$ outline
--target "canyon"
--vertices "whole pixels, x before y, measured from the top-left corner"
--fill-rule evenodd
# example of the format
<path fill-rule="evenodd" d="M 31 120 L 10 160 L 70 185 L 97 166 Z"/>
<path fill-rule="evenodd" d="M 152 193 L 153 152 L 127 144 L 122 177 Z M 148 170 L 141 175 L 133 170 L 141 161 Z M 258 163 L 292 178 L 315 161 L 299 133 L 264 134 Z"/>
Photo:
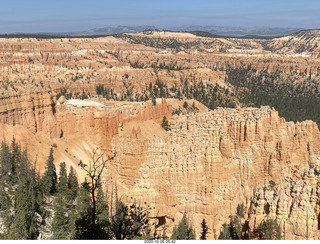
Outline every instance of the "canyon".
<path fill-rule="evenodd" d="M 149 216 L 159 234 L 165 226 L 169 234 L 186 212 L 199 238 L 201 222 L 205 218 L 209 229 L 208 239 L 217 239 L 221 233 L 223 224 L 229 222 L 229 216 L 234 215 L 238 204 L 245 204 L 246 231 L 253 232 L 264 219 L 273 218 L 279 222 L 284 239 L 319 239 L 320 213 L 319 183 L 320 161 L 320 133 L 317 123 L 309 120 L 298 122 L 287 121 L 273 108 L 267 105 L 256 108 L 244 106 L 240 99 L 235 101 L 234 109 L 218 107 L 211 110 L 196 100 L 186 96 L 180 99 L 152 97 L 146 92 L 148 84 L 165 84 L 171 93 L 173 87 L 180 89 L 184 80 L 191 84 L 202 83 L 228 91 L 227 97 L 236 92 L 237 87 L 227 81 L 230 76 L 226 67 L 238 68 L 250 66 L 254 71 L 281 72 L 281 82 L 308 87 L 303 91 L 316 97 L 320 88 L 319 77 L 319 54 L 317 37 L 311 38 L 305 47 L 305 34 L 268 40 L 199 37 L 193 34 L 165 32 L 126 34 L 106 38 L 42 39 L 0 39 L 1 74 L 0 115 L 1 139 L 10 142 L 13 136 L 22 146 L 27 148 L 30 159 L 35 162 L 41 173 L 45 170 L 45 162 L 52 146 L 56 167 L 63 161 L 76 169 L 79 180 L 84 181 L 85 173 L 78 165 L 80 161 L 89 162 L 94 148 L 100 148 L 107 156 L 116 153 L 116 157 L 108 164 L 103 176 L 103 183 L 109 195 L 117 189 L 117 193 L 125 203 L 137 203 L 149 210 Z M 97 93 L 97 85 L 112 89 L 113 93 L 108 100 Z M 160 126 L 164 116 L 169 120 L 170 130 L 165 130 Z M 80 100 L 82 94 L 87 98 Z M 175 114 L 178 109 L 183 112 Z"/>

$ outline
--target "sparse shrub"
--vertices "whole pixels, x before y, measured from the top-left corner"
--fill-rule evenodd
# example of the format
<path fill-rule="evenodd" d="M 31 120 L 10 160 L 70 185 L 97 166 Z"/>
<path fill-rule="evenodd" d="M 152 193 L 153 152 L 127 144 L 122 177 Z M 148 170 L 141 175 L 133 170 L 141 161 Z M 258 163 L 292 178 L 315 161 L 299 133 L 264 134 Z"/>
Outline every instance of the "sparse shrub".
<path fill-rule="evenodd" d="M 276 185 L 276 183 L 272 180 L 270 180 L 269 183 L 270 188 L 273 190 L 274 190 L 274 188 Z"/>
<path fill-rule="evenodd" d="M 242 203 L 240 204 L 238 204 L 237 207 L 237 215 L 242 218 L 244 218 L 244 212 L 245 208 L 244 210 L 244 204 Z"/>
<path fill-rule="evenodd" d="M 280 240 L 281 238 L 281 234 L 280 227 L 276 220 L 270 219 L 268 219 L 264 221 L 258 226 L 257 231 L 260 240 Z"/>
<path fill-rule="evenodd" d="M 162 128 L 163 128 L 167 131 L 170 129 L 168 120 L 167 120 L 166 116 L 164 116 L 161 124 Z"/>
<path fill-rule="evenodd" d="M 183 103 L 183 108 L 187 109 L 189 105 L 188 104 L 186 101 Z"/>

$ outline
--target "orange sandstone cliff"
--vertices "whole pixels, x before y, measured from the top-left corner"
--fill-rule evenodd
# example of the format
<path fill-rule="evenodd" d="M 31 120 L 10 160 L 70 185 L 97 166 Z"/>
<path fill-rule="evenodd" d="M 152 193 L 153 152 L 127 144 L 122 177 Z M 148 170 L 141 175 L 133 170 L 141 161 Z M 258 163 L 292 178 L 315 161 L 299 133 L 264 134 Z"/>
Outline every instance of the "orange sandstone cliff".
<path fill-rule="evenodd" d="M 107 153 L 117 152 L 117 156 L 109 165 L 103 177 L 110 192 L 116 185 L 121 199 L 128 203 L 136 202 L 150 209 L 150 218 L 155 222 L 159 232 L 164 225 L 170 230 L 181 218 L 185 211 L 194 225 L 198 237 L 200 230 L 200 223 L 204 217 L 209 225 L 209 238 L 216 238 L 220 233 L 222 225 L 227 222 L 229 216 L 234 214 L 238 203 L 244 203 L 246 210 L 246 218 L 252 232 L 263 219 L 270 217 L 277 218 L 281 223 L 283 235 L 290 239 L 306 239 L 306 223 L 301 216 L 308 211 L 308 239 L 317 239 L 319 222 L 319 196 L 318 192 L 319 176 L 303 173 L 320 169 L 320 134 L 317 126 L 312 120 L 299 123 L 287 122 L 278 116 L 278 112 L 268 107 L 233 109 L 219 108 L 213 111 L 171 117 L 171 100 L 159 100 L 153 108 L 151 102 L 138 103 L 120 102 L 101 103 L 94 101 L 69 100 L 57 102 L 52 94 L 41 92 L 1 98 L 0 117 L 3 138 L 10 140 L 10 135 L 18 134 L 17 139 L 29 147 L 31 156 L 37 156 L 31 151 L 36 151 L 43 147 L 46 153 L 39 153 L 39 167 L 43 169 L 46 155 L 52 143 L 56 144 L 54 149 L 56 166 L 63 161 L 77 168 L 78 175 L 82 180 L 84 175 L 77 165 L 80 160 L 88 160 L 95 146 L 100 147 Z M 164 115 L 169 119 L 171 131 L 165 131 L 160 125 Z M 276 183 L 275 189 L 261 190 L 271 180 Z M 267 202 L 271 207 L 267 212 L 264 207 Z"/>
<path fill-rule="evenodd" d="M 320 145 L 320 135 L 317 125 L 311 121 L 294 124 L 279 117 L 277 112 L 265 106 L 259 109 L 250 108 L 244 109 L 224 109 L 220 108 L 207 113 L 177 117 L 173 117 L 171 121 L 171 131 L 159 133 L 150 133 L 148 124 L 135 125 L 128 123 L 112 141 L 112 145 L 119 154 L 109 168 L 110 172 L 117 172 L 118 176 L 109 180 L 110 185 L 115 182 L 126 201 L 147 204 L 152 210 L 151 216 L 157 219 L 158 227 L 163 224 L 170 228 L 180 220 L 185 211 L 195 225 L 197 236 L 200 232 L 200 223 L 204 217 L 208 223 L 211 238 L 220 234 L 222 224 L 228 222 L 228 217 L 234 214 L 238 203 L 243 203 L 249 208 L 255 189 L 261 187 L 273 180 L 277 184 L 282 186 L 285 175 L 315 166 L 319 167 Z M 316 228 L 308 234 L 310 238 L 317 238 L 318 232 Z M 251 232 L 262 220 L 265 215 L 251 225 Z M 296 234 L 287 229 L 287 237 L 295 238 Z M 314 181 L 319 181 L 319 177 L 315 177 Z M 310 211 L 317 211 L 318 207 Z"/>

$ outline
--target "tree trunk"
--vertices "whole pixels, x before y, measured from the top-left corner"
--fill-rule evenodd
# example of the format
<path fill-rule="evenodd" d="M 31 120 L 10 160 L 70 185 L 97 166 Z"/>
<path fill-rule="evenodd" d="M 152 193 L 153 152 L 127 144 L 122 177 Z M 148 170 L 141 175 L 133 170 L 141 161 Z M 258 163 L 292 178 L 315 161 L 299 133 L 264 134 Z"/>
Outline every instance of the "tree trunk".
<path fill-rule="evenodd" d="M 91 192 L 92 198 L 93 207 L 92 214 L 92 227 L 93 231 L 92 236 L 93 234 L 93 239 L 97 238 L 96 237 L 95 228 L 96 212 L 96 206 L 95 191 L 94 187 L 93 187 L 92 188 Z M 94 185 L 93 179 L 92 178 L 92 186 L 95 186 Z"/>

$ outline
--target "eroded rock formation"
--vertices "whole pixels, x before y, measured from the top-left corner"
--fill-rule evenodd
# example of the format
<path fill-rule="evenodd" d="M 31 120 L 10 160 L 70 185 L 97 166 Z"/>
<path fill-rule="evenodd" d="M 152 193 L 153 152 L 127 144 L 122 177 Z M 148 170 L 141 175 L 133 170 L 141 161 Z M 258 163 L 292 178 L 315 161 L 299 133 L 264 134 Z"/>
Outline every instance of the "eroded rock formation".
<path fill-rule="evenodd" d="M 180 220 L 184 212 L 188 213 L 196 228 L 197 236 L 200 232 L 200 224 L 203 218 L 207 220 L 210 232 L 210 238 L 220 234 L 220 229 L 223 223 L 227 222 L 230 215 L 234 214 L 238 203 L 250 204 L 254 187 L 261 187 L 272 180 L 278 184 L 284 181 L 284 174 L 293 172 L 297 167 L 300 171 L 319 164 L 320 134 L 316 124 L 311 121 L 294 124 L 279 117 L 277 112 L 265 106 L 259 109 L 248 108 L 244 109 L 218 109 L 207 113 L 171 118 L 171 131 L 160 134 L 155 133 L 150 135 L 146 124 L 134 125 L 129 123 L 112 141 L 112 145 L 119 154 L 116 160 L 112 163 L 109 174 L 114 178 L 108 182 L 117 184 L 126 201 L 145 203 L 152 209 L 152 216 L 162 221 L 169 229 Z M 287 229 L 287 238 L 294 238 L 296 234 Z M 116 172 L 119 176 L 115 178 L 111 172 Z"/>
<path fill-rule="evenodd" d="M 266 218 L 276 219 L 280 225 L 282 232 L 283 239 L 314 240 L 318 240 L 320 237 L 320 214 L 319 196 L 320 186 L 319 167 L 304 168 L 297 165 L 290 173 L 286 172 L 284 176 L 280 178 L 280 182 L 275 185 L 270 185 L 260 188 L 255 192 L 250 205 L 247 219 L 251 230 L 253 230 Z"/>
<path fill-rule="evenodd" d="M 292 187 L 293 182 L 284 184 L 287 180 L 287 175 L 293 178 L 312 167 L 320 167 L 320 135 L 317 125 L 311 121 L 294 124 L 279 117 L 276 111 L 267 107 L 258 108 L 226 109 L 220 108 L 213 111 L 171 117 L 171 107 L 166 100 L 158 100 L 154 108 L 151 102 L 137 103 L 110 102 L 92 107 L 95 103 L 75 101 L 61 104 L 50 94 L 41 92 L 33 94 L 26 94 L 13 97 L 2 98 L 0 120 L 9 125 L 22 126 L 35 135 L 44 136 L 58 145 L 56 165 L 67 157 L 63 152 L 72 153 L 72 140 L 82 142 L 80 135 L 88 138 L 107 153 L 111 151 L 117 152 L 117 157 L 109 164 L 104 176 L 109 189 L 117 186 L 119 194 L 125 202 L 136 202 L 150 209 L 150 217 L 155 220 L 160 231 L 164 225 L 170 230 L 186 212 L 192 221 L 198 236 L 200 231 L 200 223 L 204 217 L 208 223 L 211 239 L 219 235 L 222 226 L 234 212 L 239 203 L 244 203 L 248 210 L 254 198 L 258 205 L 257 209 L 251 208 L 248 217 L 252 229 L 256 228 L 259 222 L 267 215 L 259 210 L 267 200 L 273 210 L 276 201 L 278 205 L 274 211 L 270 210 L 270 214 L 277 217 L 285 227 L 284 231 L 287 238 L 299 238 L 303 235 L 297 230 L 302 223 L 299 217 L 306 210 L 303 206 L 316 205 L 319 200 L 317 189 L 317 176 L 313 177 L 311 181 L 303 181 L 304 192 L 311 195 L 302 199 L 308 203 L 300 207 L 300 215 L 291 214 L 293 210 L 288 211 L 288 201 L 296 201 L 292 194 L 282 195 Z M 280 191 L 274 194 L 279 197 L 269 199 L 260 192 L 254 193 L 253 188 L 261 188 L 271 180 L 282 187 Z M 317 238 L 318 217 L 310 219 L 309 238 Z M 169 118 L 171 130 L 167 132 L 160 126 L 163 116 Z M 76 168 L 82 149 L 77 148 L 72 159 Z M 317 216 L 318 210 L 310 211 L 310 216 Z M 280 209 L 287 214 L 283 218 Z M 78 175 L 83 175 L 81 171 L 78 167 Z M 286 198 L 283 205 L 280 200 Z"/>
<path fill-rule="evenodd" d="M 62 92 L 79 96 L 83 93 L 93 99 L 98 84 L 113 89 L 113 98 L 120 100 L 128 93 L 133 100 L 145 92 L 148 85 L 157 83 L 168 85 L 168 95 L 174 89 L 178 90 L 183 83 L 218 85 L 232 94 L 235 90 L 234 86 L 227 82 L 227 69 L 240 70 L 250 66 L 251 77 L 265 72 L 278 75 L 272 82 L 292 83 L 293 89 L 310 87 L 308 93 L 318 96 L 320 75 L 318 33 L 313 36 L 308 46 L 302 46 L 308 38 L 305 34 L 269 40 L 209 38 L 199 37 L 189 34 L 176 36 L 164 35 L 147 37 L 140 33 L 135 35 L 123 35 L 119 37 L 39 40 L 35 39 L 0 39 L 0 78 L 1 82 L 0 119 L 3 139 L 10 140 L 14 134 L 18 141 L 28 148 L 32 160 L 38 159 L 38 166 L 43 169 L 50 146 L 55 145 L 54 154 L 57 167 L 62 160 L 76 168 L 81 181 L 85 175 L 77 166 L 79 160 L 87 161 L 94 147 L 100 147 L 107 153 L 117 151 L 117 157 L 109 164 L 104 176 L 109 194 L 117 185 L 118 193 L 125 202 L 136 202 L 150 209 L 150 216 L 161 233 L 164 224 L 170 232 L 185 211 L 193 223 L 198 238 L 201 220 L 205 218 L 209 228 L 209 238 L 214 238 L 220 234 L 222 224 L 227 222 L 239 203 L 244 203 L 247 211 L 246 218 L 252 231 L 265 218 L 275 218 L 280 222 L 283 236 L 288 239 L 319 239 L 319 194 L 320 134 L 316 123 L 309 121 L 299 123 L 287 122 L 274 110 L 268 107 L 256 108 L 226 109 L 220 108 L 208 112 L 203 109 L 198 113 L 171 117 L 171 103 L 182 107 L 183 101 L 158 100 L 154 106 L 151 102 L 126 102 L 95 100 L 100 103 L 70 101 L 61 96 L 56 102 L 56 94 Z M 171 130 L 166 132 L 160 125 L 164 115 L 169 121 Z M 268 186 L 270 181 L 276 182 L 274 189 Z"/>

